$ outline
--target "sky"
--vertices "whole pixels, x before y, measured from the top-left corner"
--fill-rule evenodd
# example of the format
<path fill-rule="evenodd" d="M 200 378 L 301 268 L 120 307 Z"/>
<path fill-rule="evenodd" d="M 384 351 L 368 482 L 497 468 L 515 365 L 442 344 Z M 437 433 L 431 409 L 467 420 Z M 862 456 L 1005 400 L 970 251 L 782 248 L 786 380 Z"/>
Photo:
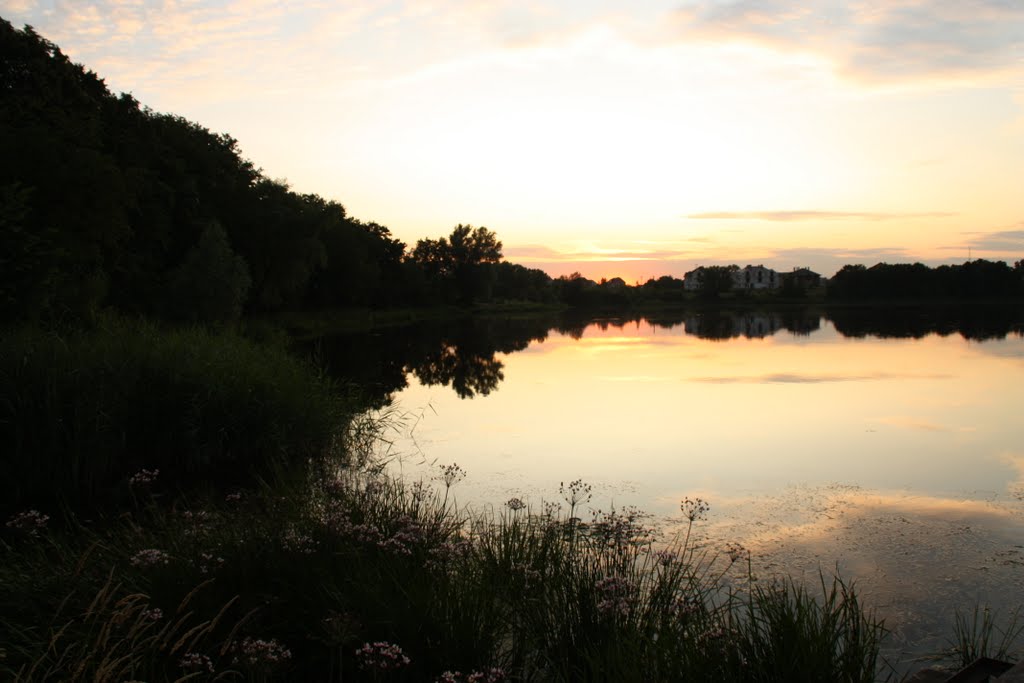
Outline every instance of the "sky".
<path fill-rule="evenodd" d="M 973 257 L 1013 262 L 1024 257 L 1024 0 L 524 0 L 0 0 L 0 16 L 19 27 L 28 23 L 77 62 L 101 75 L 113 92 L 128 92 L 156 111 L 174 113 L 236 138 L 244 155 L 271 177 L 342 203 L 352 217 L 383 224 L 411 247 L 419 238 L 447 236 L 458 223 L 489 227 L 503 240 L 505 259 L 559 275 L 578 271 L 592 279 L 620 276 L 632 283 L 667 274 L 679 277 L 698 265 L 763 263 L 782 272 L 805 265 L 829 277 L 845 263 L 960 263 Z"/>

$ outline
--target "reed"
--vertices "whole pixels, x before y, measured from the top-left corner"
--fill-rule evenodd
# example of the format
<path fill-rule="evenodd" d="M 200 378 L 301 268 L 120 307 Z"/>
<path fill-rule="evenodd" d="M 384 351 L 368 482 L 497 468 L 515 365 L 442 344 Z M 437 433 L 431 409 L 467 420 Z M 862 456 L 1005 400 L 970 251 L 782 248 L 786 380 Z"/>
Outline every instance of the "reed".
<path fill-rule="evenodd" d="M 748 579 L 739 547 L 713 552 L 694 541 L 706 505 L 684 502 L 682 512 L 687 531 L 673 541 L 658 538 L 640 510 L 582 511 L 581 489 L 566 489 L 566 509 L 551 504 L 534 513 L 516 498 L 495 509 L 471 514 L 452 502 L 459 471 L 449 466 L 432 479 L 413 483 L 391 479 L 373 468 L 323 468 L 313 480 L 289 479 L 214 495 L 170 501 L 159 476 L 138 489 L 138 505 L 127 513 L 79 525 L 72 520 L 53 525 L 32 514 L 5 530 L 0 552 L 0 640 L 9 644 L 0 674 L 16 680 L 75 680 L 72 662 L 97 680 L 146 676 L 144 680 L 232 680 L 543 681 L 809 680 L 868 681 L 880 676 L 877 654 L 883 626 L 860 604 L 852 585 L 823 579 L 819 596 L 792 582 L 753 586 L 742 594 L 733 587 Z M 140 615 L 155 608 L 165 617 L 149 622 Z"/>
<path fill-rule="evenodd" d="M 157 469 L 184 487 L 196 481 L 228 482 L 268 465 L 300 461 L 338 450 L 340 437 L 350 417 L 348 404 L 340 392 L 312 368 L 278 348 L 261 346 L 233 334 L 194 329 L 164 330 L 147 323 L 107 317 L 94 329 L 61 334 L 28 328 L 0 332 L 0 462 L 5 474 L 0 485 L 0 512 L 6 516 L 29 505 L 53 505 L 60 500 L 73 507 L 124 502 L 130 492 L 123 486 L 127 475 L 145 469 Z"/>

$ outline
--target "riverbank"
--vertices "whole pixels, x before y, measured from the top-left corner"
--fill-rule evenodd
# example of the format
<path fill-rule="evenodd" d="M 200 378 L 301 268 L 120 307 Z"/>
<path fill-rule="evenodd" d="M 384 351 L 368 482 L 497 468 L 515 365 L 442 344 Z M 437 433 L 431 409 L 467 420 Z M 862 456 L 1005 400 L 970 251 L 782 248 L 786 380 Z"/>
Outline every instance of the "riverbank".
<path fill-rule="evenodd" d="M 852 588 L 838 579 L 751 581 L 749 556 L 743 547 L 698 547 L 691 532 L 706 523 L 706 502 L 687 498 L 679 506 L 680 537 L 657 538 L 643 512 L 631 509 L 589 512 L 590 488 L 580 480 L 561 486 L 557 505 L 530 510 L 519 499 L 494 500 L 491 512 L 470 513 L 454 503 L 464 471 L 453 463 L 415 481 L 392 480 L 379 474 L 394 416 L 356 418 L 340 382 L 325 382 L 314 366 L 232 334 L 170 329 L 117 321 L 63 337 L 25 330 L 2 339 L 5 391 L 3 425 L 24 430 L 8 436 L 4 465 L 17 496 L 0 532 L 0 673 L 9 680 L 211 680 L 230 675 L 245 680 L 565 681 L 586 680 L 873 681 L 891 672 L 879 655 L 885 628 Z M 61 481 L 77 495 L 35 499 L 51 481 Z M 24 437 L 37 432 L 61 437 L 42 445 Z"/>

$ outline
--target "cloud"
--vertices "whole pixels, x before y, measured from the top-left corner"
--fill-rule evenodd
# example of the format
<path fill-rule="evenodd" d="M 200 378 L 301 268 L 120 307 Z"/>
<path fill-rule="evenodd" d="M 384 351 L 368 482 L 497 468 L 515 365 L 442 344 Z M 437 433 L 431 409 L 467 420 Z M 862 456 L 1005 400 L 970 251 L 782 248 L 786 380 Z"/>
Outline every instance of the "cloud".
<path fill-rule="evenodd" d="M 1024 229 L 1018 229 L 983 233 L 968 233 L 967 244 L 975 250 L 982 251 L 994 251 L 1001 252 L 1005 251 L 1018 252 L 1024 252 Z M 962 251 L 964 247 L 949 247 L 949 249 L 958 249 Z"/>
<path fill-rule="evenodd" d="M 504 256 L 510 260 L 523 260 L 542 263 L 579 262 L 650 261 L 674 261 L 692 259 L 702 252 L 683 246 L 676 248 L 651 248 L 645 245 L 659 246 L 663 243 L 653 241 L 633 242 L 623 247 L 611 248 L 592 247 L 579 249 L 557 249 L 541 245 L 531 245 L 509 246 L 504 249 Z M 707 243 L 710 238 L 698 237 L 683 242 Z"/>
<path fill-rule="evenodd" d="M 720 376 L 692 377 L 689 381 L 714 384 L 745 384 L 749 383 L 758 384 L 768 383 L 783 384 L 809 384 L 906 379 L 948 379 L 949 375 L 937 374 L 910 374 L 888 373 L 874 373 L 859 375 L 846 375 L 840 374 L 822 375 L 791 373 L 774 373 L 765 375 L 745 376 Z"/>
<path fill-rule="evenodd" d="M 831 62 L 839 73 L 854 80 L 877 83 L 933 78 L 961 78 L 1020 71 L 1024 44 L 1024 4 L 1011 0 L 889 0 L 883 3 L 836 0 L 809 0 L 797 4 L 787 0 L 737 0 L 730 2 L 694 0 L 675 12 L 671 18 L 679 40 L 724 42 L 733 41 L 751 42 L 786 51 L 811 52 Z"/>
<path fill-rule="evenodd" d="M 36 0 L 5 0 L 0 8 L 5 14 L 26 14 L 36 9 L 37 4 Z"/>
<path fill-rule="evenodd" d="M 876 422 L 886 425 L 914 431 L 935 432 L 952 432 L 953 428 L 918 418 L 903 416 L 891 416 L 877 419 Z"/>
<path fill-rule="evenodd" d="M 803 210 L 783 210 L 779 211 L 733 212 L 710 212 L 687 215 L 688 219 L 705 220 L 757 220 L 762 221 L 785 222 L 815 220 L 862 220 L 879 221 L 899 219 L 948 217 L 957 215 L 955 213 L 941 212 L 908 213 L 888 212 L 855 212 L 833 211 Z"/>

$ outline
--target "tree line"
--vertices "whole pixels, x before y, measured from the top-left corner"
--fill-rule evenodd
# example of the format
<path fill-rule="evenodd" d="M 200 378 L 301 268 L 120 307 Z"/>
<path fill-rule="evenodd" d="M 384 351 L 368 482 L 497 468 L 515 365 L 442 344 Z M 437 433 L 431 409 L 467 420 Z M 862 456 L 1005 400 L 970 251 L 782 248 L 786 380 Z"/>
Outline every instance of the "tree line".
<path fill-rule="evenodd" d="M 683 280 L 666 275 L 632 287 L 619 278 L 595 283 L 577 273 L 553 279 L 541 270 L 505 262 L 497 235 L 485 227 L 458 224 L 447 237 L 420 239 L 412 248 L 393 236 L 386 226 L 348 216 L 343 205 L 315 194 L 303 194 L 268 176 L 241 155 L 237 140 L 177 116 L 153 111 L 128 94 L 114 95 L 98 75 L 73 62 L 56 46 L 29 27 L 19 30 L 0 18 L 0 154 L 6 163 L 0 165 L 0 320 L 89 315 L 104 307 L 161 319 L 208 322 L 233 320 L 244 314 L 349 307 L 416 306 L 514 300 L 582 306 L 615 306 L 684 300 Z M 974 294 L 1019 291 L 1021 266 L 999 270 L 973 262 L 920 279 L 923 266 L 847 267 L 837 274 L 830 292 L 838 296 L 880 296 L 886 291 Z"/>

